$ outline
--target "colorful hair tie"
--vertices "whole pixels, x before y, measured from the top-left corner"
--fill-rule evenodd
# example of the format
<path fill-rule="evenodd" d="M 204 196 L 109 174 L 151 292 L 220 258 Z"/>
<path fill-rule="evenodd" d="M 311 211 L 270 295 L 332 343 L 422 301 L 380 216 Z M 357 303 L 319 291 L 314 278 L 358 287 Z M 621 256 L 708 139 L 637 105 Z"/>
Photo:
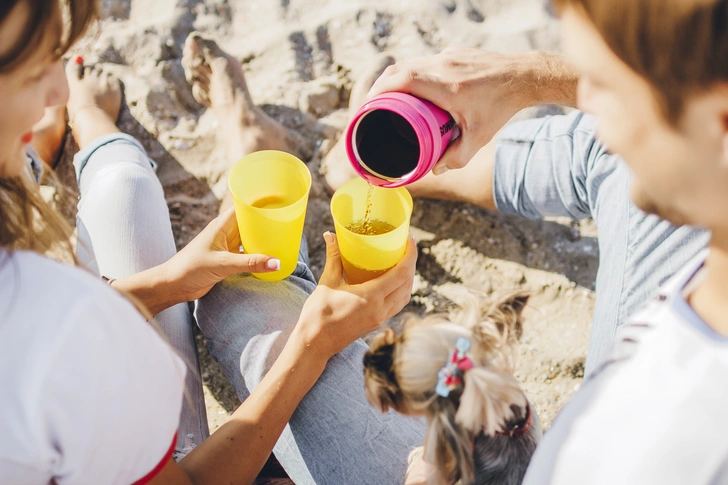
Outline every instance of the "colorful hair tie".
<path fill-rule="evenodd" d="M 472 343 L 467 339 L 462 337 L 457 340 L 454 350 L 449 353 L 448 362 L 438 373 L 438 381 L 435 392 L 442 397 L 448 397 L 451 391 L 463 389 L 463 373 L 473 367 L 472 355 L 469 351 Z"/>

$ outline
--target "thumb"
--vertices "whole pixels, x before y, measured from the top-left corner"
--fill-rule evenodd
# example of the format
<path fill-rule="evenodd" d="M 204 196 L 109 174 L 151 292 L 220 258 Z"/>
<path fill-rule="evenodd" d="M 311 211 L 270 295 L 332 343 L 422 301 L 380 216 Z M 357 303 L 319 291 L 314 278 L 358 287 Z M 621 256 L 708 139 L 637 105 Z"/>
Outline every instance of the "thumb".
<path fill-rule="evenodd" d="M 227 271 L 230 275 L 242 273 L 267 273 L 280 270 L 281 260 L 260 254 L 237 254 L 229 252 L 224 252 L 224 258 L 223 262 Z"/>
<path fill-rule="evenodd" d="M 441 175 L 449 170 L 459 169 L 465 167 L 474 155 L 470 153 L 471 147 L 467 140 L 466 141 L 462 135 L 449 146 L 432 170 L 433 175 Z"/>
<path fill-rule="evenodd" d="M 336 287 L 342 282 L 343 276 L 343 268 L 341 260 L 341 256 L 336 235 L 327 231 L 324 235 L 324 239 L 326 243 L 326 262 L 319 284 L 331 287 Z"/>

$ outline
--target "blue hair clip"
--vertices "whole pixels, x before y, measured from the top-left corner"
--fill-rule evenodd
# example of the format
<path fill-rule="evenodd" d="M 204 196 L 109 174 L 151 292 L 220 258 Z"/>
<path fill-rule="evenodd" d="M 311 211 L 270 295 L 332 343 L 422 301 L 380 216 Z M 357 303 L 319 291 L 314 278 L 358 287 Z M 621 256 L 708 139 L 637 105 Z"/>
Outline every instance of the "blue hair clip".
<path fill-rule="evenodd" d="M 464 372 L 473 367 L 472 354 L 468 351 L 471 347 L 471 343 L 467 338 L 460 337 L 457 341 L 454 350 L 449 353 L 448 361 L 444 367 L 438 372 L 438 382 L 434 392 L 443 397 L 448 397 L 451 391 L 462 389 Z"/>

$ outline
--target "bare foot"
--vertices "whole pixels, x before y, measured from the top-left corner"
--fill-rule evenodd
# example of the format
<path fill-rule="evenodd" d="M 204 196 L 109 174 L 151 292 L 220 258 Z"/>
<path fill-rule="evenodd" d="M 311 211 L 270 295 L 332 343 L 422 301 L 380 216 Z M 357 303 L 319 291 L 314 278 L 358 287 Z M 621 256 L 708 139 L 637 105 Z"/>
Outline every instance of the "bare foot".
<path fill-rule="evenodd" d="M 66 71 L 70 89 L 70 95 L 67 107 L 69 119 L 73 134 L 78 144 L 82 149 L 98 137 L 107 134 L 121 132 L 115 124 L 120 112 L 122 96 L 119 80 L 98 66 L 85 66 L 77 58 L 68 63 Z"/>
<path fill-rule="evenodd" d="M 219 122 L 219 136 L 223 141 L 230 166 L 244 156 L 259 150 L 278 150 L 288 152 L 305 159 L 301 152 L 305 142 L 299 134 L 288 129 L 269 116 L 253 102 L 240 63 L 220 48 L 217 43 L 203 36 L 199 33 L 193 32 L 186 39 L 182 62 L 187 80 L 191 84 L 194 97 L 197 101 L 213 110 Z"/>
<path fill-rule="evenodd" d="M 44 117 L 33 128 L 33 137 L 31 145 L 38 153 L 41 159 L 53 167 L 55 167 L 64 139 L 67 127 L 66 114 L 66 106 L 59 106 L 49 107 L 45 109 Z"/>
<path fill-rule="evenodd" d="M 343 134 L 321 163 L 321 172 L 324 176 L 327 186 L 333 192 L 346 182 L 358 176 L 357 175 L 347 158 L 344 138 Z M 367 68 L 363 76 L 355 82 L 351 92 L 349 104 L 349 116 L 353 115 L 366 101 L 366 95 L 376 80 L 388 66 L 394 64 L 395 60 L 390 55 L 379 54 Z"/>

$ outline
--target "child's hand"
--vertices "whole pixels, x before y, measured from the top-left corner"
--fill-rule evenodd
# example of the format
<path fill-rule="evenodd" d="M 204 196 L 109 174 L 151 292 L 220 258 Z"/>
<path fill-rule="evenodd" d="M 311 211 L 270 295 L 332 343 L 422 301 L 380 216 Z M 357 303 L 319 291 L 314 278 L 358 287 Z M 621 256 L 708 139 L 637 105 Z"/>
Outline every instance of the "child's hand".
<path fill-rule="evenodd" d="M 416 447 L 410 454 L 408 460 L 408 468 L 405 477 L 404 485 L 427 485 L 440 484 L 444 485 L 442 481 L 436 479 L 435 473 L 435 469 L 432 465 L 428 465 L 424 460 L 424 447 Z"/>
<path fill-rule="evenodd" d="M 401 261 L 386 273 L 370 281 L 357 285 L 348 285 L 345 280 L 336 235 L 327 232 L 324 236 L 327 247 L 327 260 L 319 285 L 304 305 L 298 325 L 298 330 L 304 332 L 307 342 L 325 358 L 329 358 L 349 345 L 357 339 L 379 328 L 384 321 L 398 313 L 410 301 L 417 255 L 416 244 L 412 238 L 408 241 L 406 251 Z"/>

